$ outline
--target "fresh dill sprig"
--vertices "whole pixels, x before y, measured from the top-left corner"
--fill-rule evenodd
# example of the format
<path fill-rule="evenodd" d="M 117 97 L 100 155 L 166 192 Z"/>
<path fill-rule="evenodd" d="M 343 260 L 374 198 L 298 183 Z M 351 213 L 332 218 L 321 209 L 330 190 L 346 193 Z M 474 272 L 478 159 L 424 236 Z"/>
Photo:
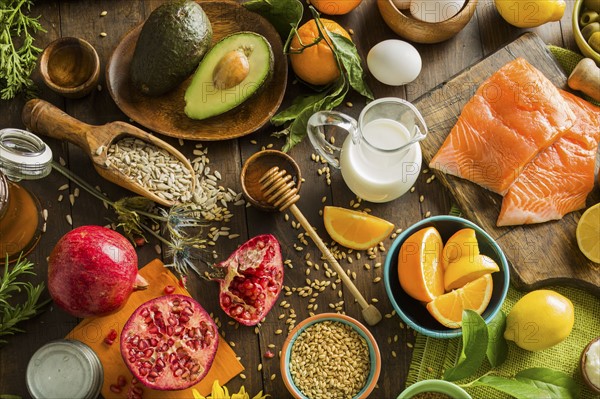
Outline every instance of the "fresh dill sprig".
<path fill-rule="evenodd" d="M 203 209 L 196 204 L 190 203 L 175 205 L 167 210 L 157 207 L 154 202 L 144 197 L 137 196 L 123 198 L 117 201 L 112 201 L 98 190 L 68 169 L 53 161 L 51 166 L 60 173 L 92 195 L 112 208 L 117 215 L 118 227 L 122 228 L 126 237 L 132 241 L 139 237 L 146 241 L 146 233 L 152 235 L 168 247 L 166 253 L 172 257 L 172 262 L 165 265 L 174 269 L 180 278 L 187 275 L 190 268 L 200 276 L 203 276 L 197 266 L 198 262 L 205 262 L 200 254 L 207 251 L 208 240 L 204 237 L 205 229 L 210 224 L 202 215 Z M 169 239 L 164 238 L 158 231 L 162 229 L 164 233 L 169 235 Z"/>
<path fill-rule="evenodd" d="M 9 265 L 8 257 L 7 255 L 4 267 L 4 271 L 0 280 L 0 337 L 12 334 L 25 331 L 15 325 L 20 322 L 28 319 L 36 315 L 50 300 L 40 301 L 40 296 L 44 289 L 44 284 L 43 282 L 35 286 L 29 282 L 20 281 L 19 278 L 28 275 L 35 275 L 32 263 L 23 258 L 19 257 L 14 265 Z M 20 293 L 23 289 L 27 294 L 26 302 L 17 304 L 13 306 L 9 300 L 13 297 L 12 293 Z M 7 343 L 4 339 L 0 338 L 0 345 Z"/>
<path fill-rule="evenodd" d="M 0 0 L 0 99 L 9 100 L 13 98 L 20 92 L 24 90 L 31 94 L 34 84 L 30 76 L 36 65 L 37 58 L 42 50 L 33 45 L 34 39 L 33 35 L 39 32 L 46 32 L 39 22 L 39 17 L 30 17 L 28 14 L 33 4 L 33 0 Z"/>

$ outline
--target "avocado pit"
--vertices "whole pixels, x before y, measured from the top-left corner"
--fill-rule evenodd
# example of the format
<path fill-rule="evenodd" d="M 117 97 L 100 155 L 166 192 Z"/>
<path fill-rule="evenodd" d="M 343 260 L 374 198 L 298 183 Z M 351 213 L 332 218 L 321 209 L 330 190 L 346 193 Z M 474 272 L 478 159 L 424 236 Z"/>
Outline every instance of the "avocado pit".
<path fill-rule="evenodd" d="M 252 46 L 245 46 L 245 47 L 230 51 L 223 56 L 216 66 L 213 72 L 213 83 L 216 88 L 220 90 L 225 90 L 238 85 L 248 76 L 250 69 L 250 64 L 248 57 L 252 52 Z"/>

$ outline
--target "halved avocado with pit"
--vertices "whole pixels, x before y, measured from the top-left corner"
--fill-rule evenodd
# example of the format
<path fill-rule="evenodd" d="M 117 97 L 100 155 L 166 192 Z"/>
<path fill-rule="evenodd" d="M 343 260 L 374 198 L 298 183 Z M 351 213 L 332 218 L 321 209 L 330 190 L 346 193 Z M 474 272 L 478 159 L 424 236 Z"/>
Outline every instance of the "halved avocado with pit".
<path fill-rule="evenodd" d="M 192 119 L 200 120 L 222 114 L 236 107 L 245 101 L 258 91 L 271 76 L 273 69 L 274 56 L 269 42 L 262 35 L 252 32 L 240 32 L 228 36 L 217 42 L 200 63 L 185 94 L 185 114 Z"/>

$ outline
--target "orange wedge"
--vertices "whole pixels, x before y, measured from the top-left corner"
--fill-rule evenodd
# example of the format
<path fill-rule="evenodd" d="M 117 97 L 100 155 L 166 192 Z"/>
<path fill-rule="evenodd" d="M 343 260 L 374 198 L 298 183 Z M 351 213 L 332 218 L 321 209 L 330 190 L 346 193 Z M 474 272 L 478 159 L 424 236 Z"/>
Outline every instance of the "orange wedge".
<path fill-rule="evenodd" d="M 429 227 L 420 230 L 408 237 L 401 246 L 398 258 L 398 271 L 399 281 L 402 287 L 407 294 L 416 299 L 423 302 L 430 302 L 440 295 L 444 294 L 444 288 L 443 271 L 440 262 L 443 244 L 442 239 L 438 231 L 433 227 Z"/>
<path fill-rule="evenodd" d="M 488 256 L 479 254 L 473 258 L 466 257 L 462 257 L 450 264 L 444 272 L 444 286 L 446 291 L 448 291 L 462 287 L 466 284 L 486 274 L 499 271 L 499 268 L 495 261 Z"/>
<path fill-rule="evenodd" d="M 458 231 L 450 237 L 444 246 L 442 254 L 442 264 L 444 271 L 452 263 L 463 257 L 468 257 L 472 259 L 479 254 L 479 250 L 478 243 L 475 232 L 472 228 L 466 228 Z"/>
<path fill-rule="evenodd" d="M 365 213 L 334 206 L 325 206 L 323 215 L 325 228 L 328 233 L 334 241 L 348 248 L 359 250 L 365 250 L 376 245 L 390 235 L 394 228 L 393 224 L 383 219 Z"/>
<path fill-rule="evenodd" d="M 480 314 L 486 309 L 491 299 L 493 287 L 493 281 L 490 273 L 485 275 L 467 284 L 463 287 L 438 297 L 426 305 L 427 309 L 434 318 L 443 325 L 449 328 L 460 328 L 462 324 L 462 312 L 466 309 L 470 309 Z"/>

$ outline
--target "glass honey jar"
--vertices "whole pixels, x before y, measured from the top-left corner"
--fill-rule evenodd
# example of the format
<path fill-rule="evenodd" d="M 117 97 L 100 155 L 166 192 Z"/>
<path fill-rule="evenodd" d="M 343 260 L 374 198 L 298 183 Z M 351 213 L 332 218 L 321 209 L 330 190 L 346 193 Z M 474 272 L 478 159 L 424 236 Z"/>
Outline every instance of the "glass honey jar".
<path fill-rule="evenodd" d="M 38 200 L 24 187 L 18 183 L 22 180 L 33 180 L 43 178 L 51 172 L 52 151 L 41 139 L 29 132 L 17 129 L 1 129 L 0 134 L 0 257 L 3 262 L 8 255 L 9 261 L 14 261 L 21 255 L 25 255 L 33 249 L 39 240 L 41 233 L 41 207 Z"/>

